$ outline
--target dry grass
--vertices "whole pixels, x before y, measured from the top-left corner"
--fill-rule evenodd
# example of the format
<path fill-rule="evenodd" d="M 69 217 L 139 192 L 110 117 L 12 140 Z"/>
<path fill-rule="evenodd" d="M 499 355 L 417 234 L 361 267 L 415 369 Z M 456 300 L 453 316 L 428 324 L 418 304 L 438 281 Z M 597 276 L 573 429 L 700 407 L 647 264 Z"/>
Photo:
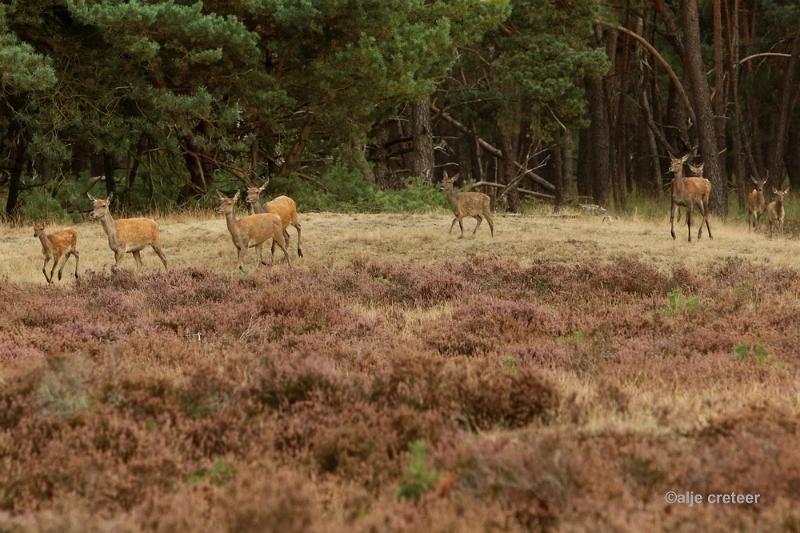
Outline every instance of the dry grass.
<path fill-rule="evenodd" d="M 306 213 L 301 215 L 305 258 L 294 263 L 299 268 L 348 265 L 353 257 L 379 258 L 386 261 L 418 261 L 427 263 L 445 260 L 461 260 L 481 256 L 509 259 L 526 264 L 533 260 L 554 259 L 569 262 L 591 262 L 629 254 L 663 269 L 678 265 L 702 266 L 730 257 L 739 257 L 762 265 L 799 267 L 800 241 L 789 238 L 768 239 L 763 233 L 748 233 L 744 224 L 728 224 L 712 219 L 713 242 L 705 238 L 688 244 L 684 224 L 677 231 L 679 238 L 675 242 L 669 237 L 669 219 L 656 222 L 622 218 L 603 222 L 599 217 L 496 216 L 496 238 L 490 239 L 487 227 L 482 227 L 476 236 L 457 240 L 457 230 L 448 236 L 451 217 L 445 214 L 411 215 Z M 229 274 L 235 270 L 235 252 L 223 219 L 209 212 L 206 216 L 171 216 L 159 221 L 162 242 L 170 267 L 198 267 Z M 31 228 L 0 226 L 0 276 L 14 283 L 43 283 L 40 245 Z M 78 225 L 78 246 L 81 256 L 81 270 L 108 271 L 113 261 L 113 254 L 108 248 L 105 234 L 99 224 L 88 222 Z M 147 271 L 157 270 L 159 262 L 151 250 L 143 253 Z M 250 250 L 248 260 L 249 269 L 256 268 L 255 252 Z M 473 220 L 465 220 L 465 234 L 472 233 Z M 129 253 L 122 266 L 136 268 Z M 289 227 L 292 244 L 296 248 L 296 233 Z M 282 258 L 278 250 L 276 263 Z"/>

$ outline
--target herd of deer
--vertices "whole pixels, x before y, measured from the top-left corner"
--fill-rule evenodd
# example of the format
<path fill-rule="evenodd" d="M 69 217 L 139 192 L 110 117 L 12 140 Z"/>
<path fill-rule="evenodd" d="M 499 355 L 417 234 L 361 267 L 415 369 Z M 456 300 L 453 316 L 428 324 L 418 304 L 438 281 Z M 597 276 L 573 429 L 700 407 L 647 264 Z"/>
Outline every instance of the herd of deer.
<path fill-rule="evenodd" d="M 263 256 L 263 244 L 271 240 L 271 264 L 274 263 L 275 246 L 282 249 L 287 265 L 292 268 L 287 249 L 289 241 L 288 226 L 292 225 L 297 230 L 297 255 L 303 257 L 300 245 L 301 229 L 294 200 L 286 196 L 279 196 L 263 205 L 260 198 L 269 181 L 260 187 L 248 186 L 246 199 L 255 213 L 238 219 L 234 209 L 241 193 L 228 197 L 217 191 L 220 203 L 214 212 L 224 215 L 233 244 L 237 250 L 238 268 L 243 271 L 243 262 L 247 248 L 256 248 L 260 264 L 266 265 Z M 115 254 L 115 271 L 126 253 L 132 253 L 139 269 L 142 265 L 140 251 L 148 246 L 152 247 L 167 270 L 167 261 L 161 248 L 156 221 L 148 218 L 113 219 L 110 210 L 113 193 L 104 199 L 87 194 L 93 205 L 90 217 L 99 220 L 108 238 L 109 247 Z M 670 218 L 671 234 L 675 240 L 674 224 L 676 216 L 680 222 L 680 206 L 687 209 L 688 241 L 692 238 L 692 219 L 694 207 L 698 207 L 702 217 L 697 237 L 701 238 L 704 224 L 710 239 L 712 237 L 708 219 L 711 182 L 702 176 L 703 165 L 689 165 L 692 176 L 685 177 L 683 169 L 691 154 L 687 154 L 681 158 L 671 157 L 670 171 L 675 175 L 672 181 Z M 59 281 L 69 256 L 75 256 L 75 278 L 78 278 L 77 231 L 71 227 L 46 235 L 43 224 L 34 224 L 34 234 L 41 242 L 44 259 L 42 271 L 48 283 L 52 283 L 56 267 L 61 263 L 58 273 Z M 453 186 L 459 175 L 449 176 L 445 170 L 443 184 L 454 218 L 450 227 L 450 234 L 457 221 L 461 231 L 460 239 L 464 237 L 463 218 L 472 217 L 478 221 L 472 233 L 474 235 L 485 217 L 493 237 L 494 229 L 489 196 L 478 192 L 455 192 Z M 753 179 L 754 188 L 747 198 L 749 230 L 757 228 L 759 219 L 766 209 L 763 188 L 766 182 Z M 789 187 L 784 190 L 772 190 L 777 199 L 766 206 L 770 237 L 774 229 L 783 235 L 784 211 L 783 201 Z M 52 265 L 49 275 L 46 267 L 51 260 Z"/>

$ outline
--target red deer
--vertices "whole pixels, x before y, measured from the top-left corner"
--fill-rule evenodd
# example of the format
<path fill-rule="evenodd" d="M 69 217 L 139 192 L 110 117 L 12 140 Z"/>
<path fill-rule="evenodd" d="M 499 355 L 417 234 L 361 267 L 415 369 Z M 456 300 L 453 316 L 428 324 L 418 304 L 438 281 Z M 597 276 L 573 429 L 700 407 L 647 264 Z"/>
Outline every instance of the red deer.
<path fill-rule="evenodd" d="M 247 186 L 247 202 L 252 206 L 254 213 L 272 213 L 278 215 L 281 219 L 284 237 L 287 247 L 289 242 L 289 235 L 286 229 L 289 225 L 294 226 L 297 232 L 297 252 L 299 257 L 304 257 L 300 246 L 301 236 L 301 225 L 299 224 L 295 201 L 291 198 L 286 196 L 279 196 L 263 205 L 260 200 L 260 195 L 265 189 L 270 180 L 268 179 L 261 187 Z"/>
<path fill-rule="evenodd" d="M 273 250 L 276 243 L 284 253 L 287 264 L 291 269 L 291 265 L 285 243 L 281 219 L 278 215 L 271 213 L 254 214 L 237 219 L 235 213 L 235 205 L 239 197 L 239 191 L 231 199 L 217 191 L 221 204 L 215 209 L 216 213 L 225 215 L 227 226 L 238 255 L 238 268 L 244 272 L 243 263 L 244 257 L 248 248 L 253 247 L 257 249 L 260 263 L 264 265 L 268 264 L 263 260 L 263 243 L 270 239 L 273 239 Z"/>
<path fill-rule="evenodd" d="M 769 225 L 769 234 L 771 238 L 773 234 L 773 228 L 777 228 L 778 233 L 783 237 L 784 229 L 784 220 L 785 216 L 784 201 L 784 197 L 789 191 L 789 186 L 783 191 L 773 189 L 773 194 L 778 198 L 767 205 L 767 210 Z"/>
<path fill-rule="evenodd" d="M 62 280 L 62 272 L 70 256 L 75 256 L 75 271 L 74 275 L 77 280 L 78 272 L 79 255 L 76 248 L 77 242 L 77 232 L 72 228 L 68 228 L 50 233 L 51 234 L 45 234 L 45 224 L 34 224 L 34 237 L 37 237 L 41 242 L 44 259 L 42 271 L 48 283 L 52 283 L 53 275 L 60 260 L 63 255 L 64 259 L 58 271 L 58 279 Z M 53 262 L 49 277 L 46 270 L 47 263 L 52 260 Z"/>
<path fill-rule="evenodd" d="M 447 195 L 448 201 L 455 216 L 451 224 L 449 234 L 457 221 L 461 230 L 460 238 L 464 238 L 464 231 L 462 222 L 462 218 L 467 217 L 473 217 L 478 221 L 473 231 L 474 236 L 481 223 L 485 217 L 490 228 L 491 235 L 493 238 L 493 221 L 491 216 L 490 201 L 490 197 L 484 193 L 476 192 L 454 192 L 453 187 L 454 183 L 460 175 L 456 174 L 450 178 L 445 170 L 443 181 L 443 187 Z"/>
<path fill-rule="evenodd" d="M 702 161 L 699 165 L 688 164 L 689 168 L 690 176 L 688 177 L 703 177 L 704 168 L 704 164 Z M 679 222 L 681 221 L 681 211 L 679 210 L 676 217 L 676 221 Z M 695 149 L 692 153 L 696 153 Z"/>
<path fill-rule="evenodd" d="M 749 232 L 757 228 L 760 216 L 765 212 L 765 201 L 763 189 L 768 180 L 757 180 L 753 177 L 750 177 L 755 187 L 747 196 L 748 226 Z"/>
<path fill-rule="evenodd" d="M 691 242 L 691 222 L 694 205 L 698 206 L 703 216 L 698 233 L 698 239 L 701 239 L 703 223 L 705 223 L 709 237 L 713 239 L 708 220 L 708 210 L 711 186 L 710 180 L 700 177 L 683 177 L 683 166 L 690 154 L 686 154 L 683 158 L 677 158 L 671 157 L 670 171 L 674 173 L 671 189 L 671 235 L 675 240 L 674 219 L 680 205 L 687 208 L 688 241 Z"/>
<path fill-rule="evenodd" d="M 112 192 L 106 199 L 96 198 L 87 193 L 88 198 L 93 201 L 93 209 L 90 215 L 94 219 L 99 220 L 108 238 L 108 243 L 115 256 L 115 263 L 111 271 L 116 271 L 119 267 L 121 261 L 126 253 L 132 253 L 140 270 L 142 266 L 142 262 L 140 253 L 143 248 L 150 245 L 162 262 L 165 270 L 167 270 L 167 262 L 160 245 L 158 227 L 154 220 L 147 218 L 133 218 L 114 220 L 111 215 L 110 206 L 113 196 Z"/>

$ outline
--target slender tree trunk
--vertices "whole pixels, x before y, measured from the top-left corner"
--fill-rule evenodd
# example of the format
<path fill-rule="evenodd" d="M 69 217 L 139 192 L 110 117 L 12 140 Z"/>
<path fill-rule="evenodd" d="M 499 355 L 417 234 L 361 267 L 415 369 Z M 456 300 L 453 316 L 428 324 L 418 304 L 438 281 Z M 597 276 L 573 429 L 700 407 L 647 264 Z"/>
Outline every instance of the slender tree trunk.
<path fill-rule="evenodd" d="M 564 192 L 564 175 L 563 154 L 560 146 L 556 146 L 552 151 L 552 183 L 556 186 L 554 206 L 554 212 L 558 212 L 563 204 Z"/>
<path fill-rule="evenodd" d="M 564 141 L 562 149 L 563 154 L 562 159 L 563 168 L 562 179 L 562 201 L 566 201 L 568 198 L 573 197 L 576 193 L 574 174 L 574 160 L 573 139 L 572 132 L 568 130 L 564 133 Z"/>
<path fill-rule="evenodd" d="M 412 125 L 413 149 L 412 172 L 415 176 L 421 176 L 429 183 L 432 179 L 434 163 L 433 142 L 432 132 L 430 120 L 430 96 L 425 97 L 412 103 Z"/>
<path fill-rule="evenodd" d="M 504 82 L 502 93 L 506 96 L 497 115 L 497 124 L 500 137 L 501 148 L 500 180 L 503 184 L 510 185 L 506 195 L 509 211 L 518 212 L 518 200 L 517 185 L 511 185 L 517 175 L 517 158 L 520 141 L 521 107 L 513 88 L 511 82 Z"/>
<path fill-rule="evenodd" d="M 284 164 L 281 168 L 279 174 L 282 176 L 288 176 L 295 172 L 299 166 L 306 148 L 310 139 L 313 127 L 313 121 L 309 118 L 304 122 L 299 131 L 296 140 L 287 156 Z"/>
<path fill-rule="evenodd" d="M 785 72 L 777 118 L 774 123 L 774 128 L 768 162 L 769 178 L 772 186 L 781 187 L 784 177 L 784 154 L 788 131 L 793 111 L 794 98 L 800 65 L 800 33 L 794 37 L 789 65 Z"/>
<path fill-rule="evenodd" d="M 13 217 L 16 213 L 18 209 L 18 203 L 21 190 L 21 178 L 26 162 L 26 154 L 27 142 L 21 134 L 16 141 L 16 146 L 14 158 L 14 164 L 11 170 L 10 176 L 9 189 L 5 211 L 7 217 Z"/>
<path fill-rule="evenodd" d="M 587 83 L 589 90 L 588 96 L 591 121 L 589 140 L 589 148 L 591 152 L 591 164 L 590 171 L 592 178 L 592 195 L 596 204 L 603 206 L 608 206 L 611 183 L 610 148 L 610 133 L 604 88 L 601 79 L 590 79 Z"/>
<path fill-rule="evenodd" d="M 725 147 L 727 142 L 726 131 L 725 109 L 727 100 L 726 93 L 723 60 L 723 51 L 722 28 L 721 0 L 713 0 L 713 32 L 715 79 L 715 87 L 714 108 L 715 122 L 716 144 L 719 149 Z M 721 174 L 727 178 L 728 175 L 725 155 L 718 158 Z"/>
<path fill-rule="evenodd" d="M 733 105 L 732 136 L 734 169 L 737 187 L 737 198 L 740 211 L 745 211 L 748 177 L 746 162 L 744 137 L 742 129 L 743 119 L 740 102 L 739 85 L 740 70 L 739 65 L 739 16 L 738 12 L 739 6 L 739 0 L 734 0 L 732 11 L 727 0 L 724 5 L 726 13 L 727 25 L 727 51 L 728 69 L 730 80 L 730 95 Z"/>
<path fill-rule="evenodd" d="M 577 183 L 577 193 L 581 196 L 593 196 L 593 182 L 592 163 L 591 159 L 592 155 L 591 144 L 591 127 L 581 128 L 578 137 L 578 160 L 576 181 Z"/>
<path fill-rule="evenodd" d="M 103 171 L 105 178 L 106 195 L 116 194 L 116 183 L 114 175 L 115 168 L 113 156 L 109 154 L 106 150 L 102 150 L 102 155 Z"/>
<path fill-rule="evenodd" d="M 714 116 L 712 111 L 709 86 L 705 74 L 705 68 L 702 60 L 699 21 L 697 0 L 682 0 L 682 9 L 684 33 L 684 43 L 687 62 L 685 66 L 690 81 L 692 99 L 697 120 L 696 125 L 701 154 L 705 165 L 706 175 L 712 184 L 711 198 L 710 202 L 712 210 L 724 217 L 727 213 L 727 178 L 722 174 L 719 162 L 718 152 L 714 127 Z"/>

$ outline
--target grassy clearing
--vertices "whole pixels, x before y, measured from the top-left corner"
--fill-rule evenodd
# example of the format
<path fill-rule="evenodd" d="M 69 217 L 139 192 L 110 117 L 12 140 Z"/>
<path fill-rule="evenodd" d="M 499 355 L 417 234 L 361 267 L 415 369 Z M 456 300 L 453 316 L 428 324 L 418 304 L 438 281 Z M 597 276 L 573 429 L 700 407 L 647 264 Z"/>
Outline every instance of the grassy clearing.
<path fill-rule="evenodd" d="M 713 241 L 686 242 L 686 225 L 676 226 L 677 241 L 669 237 L 669 219 L 665 216 L 656 221 L 630 216 L 603 222 L 600 217 L 498 216 L 495 240 L 488 237 L 488 228 L 482 227 L 475 239 L 470 235 L 475 222 L 465 221 L 465 240 L 456 239 L 457 229 L 448 236 L 451 218 L 448 214 L 436 212 L 427 214 L 350 214 L 302 213 L 304 259 L 295 261 L 295 266 L 302 269 L 320 266 L 345 266 L 354 257 L 380 258 L 386 261 L 417 261 L 425 263 L 446 259 L 461 260 L 486 256 L 518 261 L 524 264 L 543 259 L 555 259 L 567 262 L 593 262 L 625 255 L 633 255 L 660 268 L 671 268 L 677 265 L 703 266 L 733 257 L 743 258 L 764 265 L 796 267 L 800 256 L 800 242 L 792 238 L 791 228 L 785 239 L 767 239 L 763 230 L 750 234 L 743 223 L 724 223 L 712 218 Z M 235 253 L 223 219 L 211 213 L 195 212 L 191 214 L 158 218 L 163 246 L 171 268 L 197 267 L 230 274 L 235 268 Z M 0 276 L 14 283 L 43 283 L 40 246 L 29 227 L 0 226 Z M 108 271 L 114 261 L 100 224 L 87 222 L 76 225 L 82 270 Z M 153 253 L 147 249 L 143 254 L 147 271 L 156 271 L 158 263 Z M 250 250 L 248 264 L 250 269 L 256 269 L 255 253 Z M 134 269 L 133 259 L 129 254 L 123 265 Z M 291 241 L 296 244 L 296 233 L 290 228 Z"/>
<path fill-rule="evenodd" d="M 798 521 L 800 379 L 799 271 L 796 239 L 768 239 L 734 224 L 713 223 L 715 241 L 671 242 L 666 224 L 626 218 L 604 223 L 595 218 L 498 217 L 496 239 L 447 236 L 447 215 L 336 215 L 320 213 L 303 215 L 305 259 L 295 259 L 295 272 L 278 265 L 242 276 L 231 274 L 236 261 L 221 218 L 190 216 L 161 219 L 165 249 L 174 269 L 163 274 L 148 253 L 145 273 L 104 273 L 111 258 L 99 226 L 80 225 L 82 264 L 94 270 L 77 283 L 42 286 L 37 242 L 25 228 L 4 228 L 0 251 L 7 258 L 0 296 L 0 530 L 263 530 L 266 523 L 281 531 L 473 530 L 612 529 L 657 530 L 790 530 Z M 760 505 L 668 506 L 663 499 L 666 491 L 761 493 Z"/>

